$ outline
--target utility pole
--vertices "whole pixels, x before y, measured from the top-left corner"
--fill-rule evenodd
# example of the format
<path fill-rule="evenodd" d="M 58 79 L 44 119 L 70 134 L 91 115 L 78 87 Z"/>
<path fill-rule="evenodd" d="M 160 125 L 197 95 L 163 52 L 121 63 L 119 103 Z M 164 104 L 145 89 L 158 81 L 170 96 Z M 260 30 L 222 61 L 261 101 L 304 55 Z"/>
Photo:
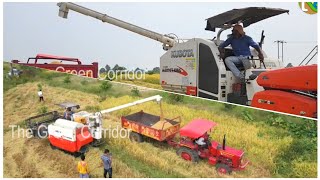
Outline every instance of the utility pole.
<path fill-rule="evenodd" d="M 283 49 L 284 51 L 283 46 L 283 44 L 288 42 L 285 41 L 283 40 L 278 40 L 273 42 L 277 43 L 278 51 L 278 59 L 280 59 L 279 51 L 280 51 L 279 46 L 280 42 L 282 46 L 281 58 L 282 56 L 282 63 L 283 61 L 284 53 Z"/>
<path fill-rule="evenodd" d="M 274 41 L 274 43 L 277 43 L 278 51 L 278 61 L 279 59 L 279 42 L 281 41 L 277 40 L 279 41 Z"/>

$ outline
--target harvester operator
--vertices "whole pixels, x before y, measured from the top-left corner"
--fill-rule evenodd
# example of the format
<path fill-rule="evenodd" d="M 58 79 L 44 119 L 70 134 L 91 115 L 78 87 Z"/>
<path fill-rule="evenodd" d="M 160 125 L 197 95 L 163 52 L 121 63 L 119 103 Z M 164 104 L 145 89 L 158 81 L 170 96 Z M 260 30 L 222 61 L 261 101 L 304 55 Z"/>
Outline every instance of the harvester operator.
<path fill-rule="evenodd" d="M 73 113 L 71 107 L 67 107 L 65 112 L 64 113 L 64 118 L 67 120 L 72 120 L 72 115 Z"/>
<path fill-rule="evenodd" d="M 224 59 L 225 58 L 225 62 L 226 66 L 230 69 L 234 76 L 238 77 L 242 82 L 245 79 L 244 74 L 240 72 L 236 65 L 242 65 L 247 68 L 248 64 L 251 68 L 251 62 L 250 64 L 249 59 L 250 55 L 251 57 L 250 46 L 254 48 L 258 53 L 258 57 L 262 62 L 264 60 L 264 56 L 260 47 L 250 36 L 245 35 L 245 33 L 242 26 L 238 24 L 233 27 L 232 34 L 227 40 L 220 44 L 219 49 L 218 47 L 220 54 L 220 58 Z M 231 45 L 233 52 L 234 56 L 225 57 L 225 50 L 223 49 L 229 45 Z M 256 75 L 250 75 L 249 79 L 255 79 Z"/>

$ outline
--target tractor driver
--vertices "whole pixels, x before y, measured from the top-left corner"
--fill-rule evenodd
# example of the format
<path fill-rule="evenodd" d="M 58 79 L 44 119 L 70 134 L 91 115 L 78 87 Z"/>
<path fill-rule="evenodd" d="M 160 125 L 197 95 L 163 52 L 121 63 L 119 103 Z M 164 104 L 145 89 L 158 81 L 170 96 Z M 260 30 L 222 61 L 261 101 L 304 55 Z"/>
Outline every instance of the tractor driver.
<path fill-rule="evenodd" d="M 262 62 L 264 60 L 264 56 L 260 47 L 250 36 L 245 35 L 245 33 L 242 26 L 238 24 L 233 27 L 232 34 L 230 37 L 219 46 L 220 58 L 224 59 L 225 58 L 225 62 L 226 66 L 230 69 L 234 76 L 235 76 L 241 80 L 239 81 L 244 81 L 245 78 L 243 73 L 241 73 L 239 69 L 235 66 L 238 65 L 242 65 L 246 68 L 248 63 L 250 67 L 251 65 L 249 61 L 249 56 L 250 58 L 251 54 L 249 46 L 253 47 L 258 53 L 258 57 Z M 223 49 L 229 45 L 231 45 L 233 50 L 234 56 L 225 57 L 225 50 Z M 256 78 L 256 75 L 251 74 L 249 78 L 252 80 Z"/>
<path fill-rule="evenodd" d="M 195 143 L 201 147 L 207 147 L 210 142 L 209 137 L 209 136 L 206 132 L 205 134 L 201 136 L 197 139 L 196 138 Z"/>
<path fill-rule="evenodd" d="M 196 141 L 195 139 L 195 143 L 202 147 L 203 146 L 207 145 L 206 144 L 204 137 L 202 137 L 198 138 Z"/>

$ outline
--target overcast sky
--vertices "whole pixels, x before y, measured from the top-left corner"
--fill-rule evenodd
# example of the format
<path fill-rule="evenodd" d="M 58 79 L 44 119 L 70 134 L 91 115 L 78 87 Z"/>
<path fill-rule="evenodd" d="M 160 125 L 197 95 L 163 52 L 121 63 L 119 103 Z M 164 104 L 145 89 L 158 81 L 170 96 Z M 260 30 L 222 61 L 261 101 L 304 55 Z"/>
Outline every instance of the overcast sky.
<path fill-rule="evenodd" d="M 59 18 L 58 13 L 58 6 L 54 3 L 4 3 L 4 60 L 9 61 L 13 59 L 25 60 L 29 57 L 33 57 L 38 53 L 43 53 L 80 58 L 84 63 L 99 62 L 100 67 L 106 64 L 113 66 L 117 64 L 131 68 L 137 67 L 150 69 L 159 65 L 159 58 L 164 52 L 160 43 L 128 31 L 83 15 L 70 11 L 67 19 Z M 217 34 L 204 30 L 206 23 L 205 19 L 218 14 L 232 9 L 253 6 L 259 6 L 288 9 L 291 13 L 276 16 L 249 26 L 245 30 L 250 37 L 259 42 L 261 31 L 265 30 L 266 39 L 263 48 L 269 56 L 277 58 L 277 46 L 274 40 L 284 40 L 288 42 L 284 47 L 284 56 L 285 64 L 292 63 L 297 66 L 317 43 L 317 16 L 303 13 L 297 3 L 290 2 L 284 3 L 190 3 L 144 3 L 79 3 L 78 4 L 107 14 L 114 17 L 163 34 L 174 33 L 180 38 L 213 38 Z M 222 37 L 225 38 L 228 33 L 224 33 Z M 315 57 L 311 63 L 316 63 Z"/>

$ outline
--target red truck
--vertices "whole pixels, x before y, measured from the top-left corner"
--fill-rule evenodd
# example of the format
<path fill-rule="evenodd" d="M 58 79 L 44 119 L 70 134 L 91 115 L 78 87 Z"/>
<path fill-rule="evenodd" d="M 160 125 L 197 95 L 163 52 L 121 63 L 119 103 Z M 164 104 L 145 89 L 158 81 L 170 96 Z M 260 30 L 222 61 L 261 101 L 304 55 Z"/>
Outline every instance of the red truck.
<path fill-rule="evenodd" d="M 10 62 L 17 64 L 35 67 L 52 70 L 62 72 L 79 75 L 94 78 L 98 78 L 98 63 L 93 61 L 92 65 L 83 65 L 81 61 L 77 58 L 73 58 L 60 56 L 51 55 L 43 54 L 37 54 L 37 56 L 35 57 L 28 58 L 27 62 L 25 63 L 21 62 L 18 60 L 13 60 Z M 70 64 L 65 64 L 62 62 L 67 62 Z M 42 63 L 38 61 L 43 61 Z M 46 61 L 50 61 L 49 63 Z M 72 64 L 69 63 L 71 62 Z"/>

